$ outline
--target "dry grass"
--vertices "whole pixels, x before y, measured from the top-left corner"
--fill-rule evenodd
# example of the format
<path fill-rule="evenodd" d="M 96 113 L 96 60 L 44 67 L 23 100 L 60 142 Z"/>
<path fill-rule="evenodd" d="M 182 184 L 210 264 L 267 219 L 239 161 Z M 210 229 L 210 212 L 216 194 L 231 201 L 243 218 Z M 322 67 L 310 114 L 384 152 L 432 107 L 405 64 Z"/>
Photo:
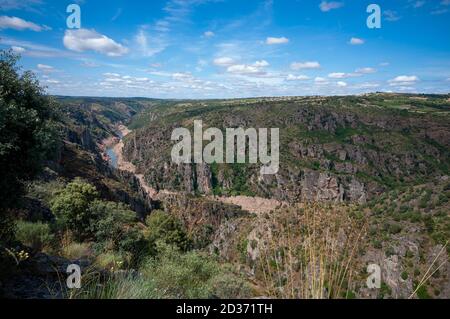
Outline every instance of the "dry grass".
<path fill-rule="evenodd" d="M 313 204 L 307 204 L 297 208 L 283 213 L 270 215 L 271 234 L 260 252 L 260 269 L 267 295 L 278 298 L 303 299 L 315 299 L 344 298 L 348 297 L 356 267 L 356 257 L 365 234 L 367 228 L 363 219 L 350 216 L 348 207 L 343 208 L 338 206 Z"/>

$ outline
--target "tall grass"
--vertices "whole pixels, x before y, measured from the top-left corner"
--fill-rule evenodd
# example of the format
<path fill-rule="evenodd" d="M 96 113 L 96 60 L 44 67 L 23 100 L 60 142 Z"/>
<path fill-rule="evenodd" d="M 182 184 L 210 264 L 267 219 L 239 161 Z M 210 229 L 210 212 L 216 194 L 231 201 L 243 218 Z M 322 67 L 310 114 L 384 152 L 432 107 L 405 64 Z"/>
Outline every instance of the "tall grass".
<path fill-rule="evenodd" d="M 343 209 L 338 206 L 325 206 L 313 203 L 300 206 L 295 209 L 278 214 L 271 214 L 270 219 L 271 231 L 269 237 L 260 249 L 260 269 L 267 295 L 271 297 L 293 299 L 314 299 L 345 298 L 351 295 L 352 280 L 355 274 L 356 264 L 356 257 L 367 228 L 364 221 L 348 213 L 348 209 Z"/>

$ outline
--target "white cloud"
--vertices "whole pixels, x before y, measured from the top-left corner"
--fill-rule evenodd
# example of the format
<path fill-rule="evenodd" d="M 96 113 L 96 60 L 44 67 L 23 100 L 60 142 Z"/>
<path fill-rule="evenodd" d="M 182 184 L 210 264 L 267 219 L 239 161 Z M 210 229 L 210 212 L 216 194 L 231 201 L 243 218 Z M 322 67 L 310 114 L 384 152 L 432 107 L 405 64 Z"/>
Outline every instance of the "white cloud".
<path fill-rule="evenodd" d="M 327 84 L 329 83 L 325 78 L 321 77 L 316 77 L 315 80 L 314 80 L 316 84 Z"/>
<path fill-rule="evenodd" d="M 31 42 L 13 39 L 13 38 L 4 37 L 0 37 L 0 44 L 13 47 L 20 47 L 26 49 L 22 54 L 33 57 L 43 57 L 47 58 L 56 57 L 72 57 L 76 55 L 65 50 L 61 50 Z"/>
<path fill-rule="evenodd" d="M 355 71 L 356 73 L 361 74 L 370 74 L 375 73 L 378 71 L 374 68 L 368 67 L 363 67 L 365 68 L 360 68 Z"/>
<path fill-rule="evenodd" d="M 343 81 L 338 81 L 337 84 L 337 86 L 342 87 L 347 87 L 347 83 Z"/>
<path fill-rule="evenodd" d="M 286 79 L 288 81 L 300 81 L 309 80 L 310 78 L 308 76 L 304 75 L 298 75 L 298 76 L 291 74 L 289 74 Z"/>
<path fill-rule="evenodd" d="M 385 67 L 389 66 L 391 64 L 388 62 L 383 62 L 379 64 L 380 66 Z"/>
<path fill-rule="evenodd" d="M 240 64 L 232 65 L 227 68 L 227 72 L 234 74 L 243 75 L 258 76 L 262 76 L 267 75 L 267 72 L 262 69 L 270 65 L 269 64 L 268 62 L 264 60 L 260 60 L 262 61 L 257 61 L 254 63 L 250 65 L 244 64 Z"/>
<path fill-rule="evenodd" d="M 146 30 L 146 26 L 142 26 L 138 31 L 134 39 L 137 45 L 137 49 L 142 55 L 146 57 L 150 57 L 165 50 L 167 43 L 163 35 L 159 35 L 151 37 L 151 41 L 149 36 Z"/>
<path fill-rule="evenodd" d="M 207 31 L 203 33 L 204 37 L 209 38 L 214 37 L 215 35 L 215 33 L 211 31 Z"/>
<path fill-rule="evenodd" d="M 285 37 L 278 37 L 280 38 L 274 37 L 268 37 L 266 40 L 266 44 L 269 45 L 284 44 L 289 43 L 289 39 Z"/>
<path fill-rule="evenodd" d="M 235 74 L 243 74 L 241 75 L 250 74 L 263 74 L 260 69 L 260 68 L 250 65 L 246 65 L 242 64 L 240 65 L 233 65 L 227 68 L 227 72 Z"/>
<path fill-rule="evenodd" d="M 330 78 L 339 79 L 341 79 L 349 77 L 349 74 L 345 73 L 337 72 L 333 73 L 331 73 L 327 76 Z"/>
<path fill-rule="evenodd" d="M 177 72 L 179 73 L 174 73 L 172 74 L 172 78 L 175 80 L 183 81 L 191 79 L 193 79 L 193 78 L 192 74 L 185 72 L 187 73 Z"/>
<path fill-rule="evenodd" d="M 60 82 L 60 81 L 52 79 L 49 79 L 45 81 L 46 83 L 53 84 L 59 84 Z"/>
<path fill-rule="evenodd" d="M 13 52 L 20 54 L 25 52 L 26 50 L 25 48 L 18 46 L 13 46 L 10 48 L 14 51 Z"/>
<path fill-rule="evenodd" d="M 365 43 L 365 41 L 363 39 L 352 37 L 349 42 L 352 45 L 361 45 Z"/>
<path fill-rule="evenodd" d="M 319 62 L 313 61 L 310 61 L 306 62 L 295 62 L 291 64 L 291 69 L 295 70 L 306 69 L 317 69 L 321 67 Z"/>
<path fill-rule="evenodd" d="M 229 66 L 234 64 L 235 63 L 233 59 L 229 57 L 220 57 L 215 59 L 214 59 L 213 63 L 218 66 Z"/>
<path fill-rule="evenodd" d="M 25 30 L 29 30 L 37 32 L 40 32 L 45 30 L 49 30 L 50 28 L 46 26 L 41 26 L 36 24 L 32 22 L 27 21 L 17 17 L 1 16 L 0 17 L 0 30 L 5 29 L 12 29 L 21 31 Z"/>
<path fill-rule="evenodd" d="M 41 0 L 0 0 L 0 8 L 5 11 L 10 10 L 28 9 L 29 10 L 34 6 L 43 4 Z"/>
<path fill-rule="evenodd" d="M 55 71 L 54 67 L 53 67 L 49 65 L 42 64 L 38 64 L 37 67 L 39 70 L 45 73 L 55 72 L 53 71 Z"/>
<path fill-rule="evenodd" d="M 106 77 L 120 77 L 120 74 L 114 73 L 104 73 L 103 75 Z"/>
<path fill-rule="evenodd" d="M 269 65 L 269 63 L 267 61 L 263 60 L 259 61 L 257 61 L 252 65 L 259 68 L 270 66 Z"/>
<path fill-rule="evenodd" d="M 359 77 L 363 75 L 368 74 L 376 73 L 378 71 L 375 69 L 370 67 L 366 67 L 364 68 L 360 68 L 356 70 L 352 73 L 336 72 L 328 74 L 328 78 L 341 79 L 356 77 Z"/>
<path fill-rule="evenodd" d="M 331 10 L 336 9 L 343 7 L 344 4 L 341 2 L 337 2 L 333 1 L 329 2 L 325 1 L 322 1 L 319 6 L 321 11 L 323 12 L 327 12 Z"/>
<path fill-rule="evenodd" d="M 416 84 L 416 82 L 420 81 L 420 80 L 417 76 L 413 75 L 414 76 L 400 75 L 402 76 L 398 76 L 393 79 L 389 80 L 388 83 L 392 86 L 401 86 L 405 87 L 406 86 L 410 86 Z"/>
<path fill-rule="evenodd" d="M 94 51 L 112 57 L 122 56 L 128 53 L 129 49 L 111 39 L 106 36 L 99 33 L 94 30 L 82 29 L 77 30 L 66 30 L 63 40 L 63 42 L 66 48 L 77 52 Z"/>

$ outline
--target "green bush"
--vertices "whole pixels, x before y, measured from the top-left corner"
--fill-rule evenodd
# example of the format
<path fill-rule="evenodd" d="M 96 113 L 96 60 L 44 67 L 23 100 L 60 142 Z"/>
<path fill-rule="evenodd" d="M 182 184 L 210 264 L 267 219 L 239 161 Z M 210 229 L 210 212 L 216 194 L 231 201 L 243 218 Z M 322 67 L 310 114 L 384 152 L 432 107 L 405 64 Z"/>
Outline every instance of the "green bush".
<path fill-rule="evenodd" d="M 16 207 L 19 199 L 24 192 L 24 181 L 32 180 L 40 171 L 45 160 L 51 158 L 58 146 L 59 137 L 56 122 L 56 105 L 39 84 L 35 75 L 30 72 L 23 72 L 17 65 L 19 57 L 10 50 L 1 50 L 0 55 L 0 189 L 0 214 L 6 209 Z"/>
<path fill-rule="evenodd" d="M 173 245 L 177 247 L 183 251 L 187 251 L 191 246 L 191 242 L 188 237 L 181 222 L 171 215 L 166 213 L 162 211 L 154 211 L 151 215 L 146 218 L 146 223 L 148 227 L 147 236 L 146 236 L 150 244 L 151 251 L 155 254 L 156 244 L 159 240 L 169 245 Z"/>
<path fill-rule="evenodd" d="M 22 221 L 18 221 L 17 226 L 16 237 L 18 241 L 31 248 L 35 251 L 40 251 L 45 248 L 49 248 L 53 244 L 54 236 L 51 232 L 50 226 L 48 224 L 44 224 L 40 222 L 34 223 Z"/>
<path fill-rule="evenodd" d="M 149 253 L 148 242 L 145 238 L 143 232 L 138 228 L 136 213 L 130 210 L 124 205 L 120 203 L 106 202 L 97 200 L 91 203 L 89 210 L 92 217 L 92 221 L 97 221 L 91 225 L 91 230 L 94 235 L 97 247 L 103 250 L 110 250 L 124 253 L 128 257 L 130 265 L 135 266 Z"/>
<path fill-rule="evenodd" d="M 96 200 L 90 204 L 89 209 L 90 214 L 97 222 L 91 226 L 91 230 L 95 235 L 96 241 L 102 243 L 108 241 L 113 243 L 114 247 L 118 247 L 131 226 L 132 228 L 136 223 L 136 214 L 128 209 L 125 205 L 118 203 Z"/>
<path fill-rule="evenodd" d="M 63 227 L 73 232 L 76 239 L 83 240 L 92 236 L 92 216 L 89 209 L 92 202 L 97 199 L 99 195 L 95 187 L 80 180 L 75 180 L 67 185 L 51 202 L 51 210 L 57 218 L 59 224 Z"/>
<path fill-rule="evenodd" d="M 97 278 L 91 279 L 84 277 L 88 285 L 83 284 L 83 289 L 77 292 L 75 298 L 100 299 L 190 299 L 221 298 L 246 298 L 251 297 L 251 291 L 248 285 L 239 277 L 235 275 L 229 270 L 223 267 L 208 255 L 195 251 L 184 253 L 172 246 L 160 242 L 157 244 L 158 256 L 148 259 L 142 266 L 137 273 L 113 274 L 104 282 Z M 104 258 L 104 261 L 111 262 L 106 265 L 117 265 L 117 258 Z"/>

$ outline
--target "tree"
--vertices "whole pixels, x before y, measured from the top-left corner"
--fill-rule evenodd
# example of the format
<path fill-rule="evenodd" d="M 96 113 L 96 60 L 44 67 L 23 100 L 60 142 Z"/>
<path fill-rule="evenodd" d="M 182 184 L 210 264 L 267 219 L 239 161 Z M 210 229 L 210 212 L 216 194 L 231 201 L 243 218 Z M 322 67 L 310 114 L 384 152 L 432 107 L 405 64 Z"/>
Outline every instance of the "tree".
<path fill-rule="evenodd" d="M 55 103 L 46 95 L 33 73 L 21 71 L 17 64 L 19 57 L 10 51 L 0 51 L 0 177 L 0 226 L 10 228 L 10 209 L 16 207 L 19 199 L 23 193 L 23 182 L 33 179 L 43 166 L 44 160 L 48 159 L 53 153 L 58 140 Z M 0 229 L 1 238 L 0 243 L 5 242 L 10 235 L 5 229 Z"/>
<path fill-rule="evenodd" d="M 60 225 L 73 232 L 76 238 L 80 240 L 83 240 L 93 236 L 92 225 L 97 218 L 91 213 L 90 208 L 91 203 L 99 197 L 99 194 L 94 186 L 77 179 L 69 184 L 58 194 L 54 198 L 51 203 L 51 209 L 57 218 L 57 220 Z"/>
<path fill-rule="evenodd" d="M 157 241 L 161 241 L 167 244 L 176 246 L 178 248 L 186 252 L 190 247 L 191 243 L 186 233 L 182 224 L 174 217 L 162 211 L 154 211 L 151 215 L 147 217 L 146 222 L 148 227 L 147 238 L 151 246 L 151 250 L 154 254 L 155 252 Z"/>

